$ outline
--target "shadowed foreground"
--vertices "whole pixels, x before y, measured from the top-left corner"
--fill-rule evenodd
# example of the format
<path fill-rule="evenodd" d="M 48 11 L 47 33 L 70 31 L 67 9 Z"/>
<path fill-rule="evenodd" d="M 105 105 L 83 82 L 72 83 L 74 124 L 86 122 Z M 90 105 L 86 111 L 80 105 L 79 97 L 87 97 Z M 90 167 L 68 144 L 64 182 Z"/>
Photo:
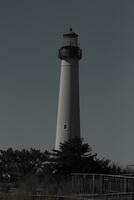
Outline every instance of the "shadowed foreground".
<path fill-rule="evenodd" d="M 87 200 L 85 199 L 94 200 L 134 200 L 134 193 L 117 193 L 113 194 L 105 194 L 99 195 L 101 194 L 96 194 L 81 196 L 77 197 L 79 196 L 72 196 L 74 195 L 68 196 L 60 196 L 52 195 L 54 196 L 48 195 L 35 195 L 31 196 L 23 195 L 25 196 L 14 195 L 12 196 L 8 195 L 4 195 L 0 197 L 1 200 Z"/>

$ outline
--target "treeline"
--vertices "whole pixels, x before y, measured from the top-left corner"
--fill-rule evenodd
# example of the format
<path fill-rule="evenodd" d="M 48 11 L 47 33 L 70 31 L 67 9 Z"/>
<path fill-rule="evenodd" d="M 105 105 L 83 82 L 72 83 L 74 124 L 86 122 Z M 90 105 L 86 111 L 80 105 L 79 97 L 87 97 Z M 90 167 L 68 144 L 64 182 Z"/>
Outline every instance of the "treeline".
<path fill-rule="evenodd" d="M 33 176 L 37 178 L 40 183 L 45 180 L 50 182 L 57 180 L 59 181 L 66 178 L 70 177 L 72 173 L 91 173 L 114 174 L 120 174 L 124 171 L 120 167 L 116 165 L 107 159 L 99 159 L 97 154 L 93 154 L 91 146 L 87 143 L 83 143 L 83 140 L 79 138 L 74 138 L 60 145 L 59 150 L 53 150 L 50 152 L 46 151 L 42 152 L 39 150 L 34 149 L 26 150 L 25 149 L 21 150 L 13 150 L 11 147 L 6 150 L 0 150 L 0 183 L 9 183 L 21 181 L 27 177 Z"/>

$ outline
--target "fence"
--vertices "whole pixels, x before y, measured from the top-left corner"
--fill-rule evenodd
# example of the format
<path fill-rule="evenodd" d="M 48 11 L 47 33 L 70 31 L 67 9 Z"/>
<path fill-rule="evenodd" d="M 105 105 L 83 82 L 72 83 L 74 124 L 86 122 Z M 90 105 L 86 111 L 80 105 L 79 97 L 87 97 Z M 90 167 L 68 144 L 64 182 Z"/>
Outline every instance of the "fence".
<path fill-rule="evenodd" d="M 134 177 L 121 176 L 117 175 L 113 175 L 95 174 L 84 174 L 74 173 L 76 174 L 72 174 L 72 190 L 74 193 L 85 194 L 100 193 L 98 194 L 107 193 L 112 193 L 119 192 L 117 193 L 128 192 L 134 192 Z"/>

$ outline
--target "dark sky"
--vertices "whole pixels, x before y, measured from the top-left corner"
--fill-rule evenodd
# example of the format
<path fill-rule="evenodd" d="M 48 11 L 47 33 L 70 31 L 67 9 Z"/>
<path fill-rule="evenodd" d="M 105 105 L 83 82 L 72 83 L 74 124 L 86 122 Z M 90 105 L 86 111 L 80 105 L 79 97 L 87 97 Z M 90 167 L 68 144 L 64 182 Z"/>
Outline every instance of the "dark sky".
<path fill-rule="evenodd" d="M 5 148 L 9 147 L 18 148 L 29 148 L 31 147 L 50 150 L 54 147 L 55 139 L 58 97 L 60 72 L 60 61 L 58 58 L 58 50 L 62 41 L 62 34 L 68 31 L 69 27 L 72 26 L 74 31 L 80 34 L 79 41 L 83 51 L 83 58 L 80 62 L 80 83 L 81 117 L 81 134 L 85 142 L 88 142 L 99 155 L 105 157 L 122 164 L 134 164 L 134 88 L 134 0 L 60 0 L 56 1 L 48 0 L 26 0 L 20 1 L 2 0 L 0 3 L 0 103 L 0 148 Z"/>

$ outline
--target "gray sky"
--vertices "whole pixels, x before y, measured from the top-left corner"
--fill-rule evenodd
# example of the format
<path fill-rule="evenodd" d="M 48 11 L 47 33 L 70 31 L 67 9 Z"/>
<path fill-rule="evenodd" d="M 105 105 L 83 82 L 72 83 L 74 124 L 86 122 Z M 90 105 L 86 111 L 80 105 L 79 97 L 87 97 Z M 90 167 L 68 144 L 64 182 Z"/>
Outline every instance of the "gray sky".
<path fill-rule="evenodd" d="M 0 148 L 5 148 L 9 147 L 18 148 L 39 148 L 43 150 L 47 149 L 51 150 L 54 146 L 56 125 L 60 70 L 60 61 L 58 58 L 58 48 L 60 47 L 62 39 L 62 34 L 69 30 L 70 25 L 80 35 L 79 41 L 83 50 L 83 58 L 80 62 L 81 128 L 81 134 L 85 141 L 89 143 L 97 154 L 105 157 L 122 164 L 134 164 L 134 88 L 134 12 L 134 0 L 60 0 L 56 1 L 48 0 L 26 0 L 20 1 L 2 0 L 0 3 L 0 100 Z"/>

